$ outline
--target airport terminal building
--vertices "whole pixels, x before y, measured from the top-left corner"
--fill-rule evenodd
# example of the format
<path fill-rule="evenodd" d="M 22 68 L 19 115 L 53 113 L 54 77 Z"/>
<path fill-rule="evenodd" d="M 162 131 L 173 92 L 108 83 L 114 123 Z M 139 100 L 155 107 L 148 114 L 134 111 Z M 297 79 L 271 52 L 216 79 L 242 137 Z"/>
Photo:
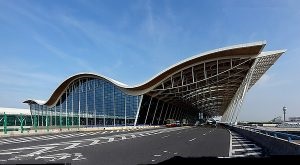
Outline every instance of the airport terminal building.
<path fill-rule="evenodd" d="M 177 63 L 161 72 L 149 80 L 141 84 L 134 86 L 128 86 L 119 82 L 104 76 L 90 73 L 81 73 L 68 78 L 60 84 L 47 101 L 29 99 L 25 101 L 29 106 L 31 117 L 37 118 L 38 126 L 118 126 L 141 125 L 162 125 L 166 119 L 172 119 L 179 120 L 186 119 L 191 122 L 199 119 L 199 114 L 205 118 L 213 116 L 222 116 L 222 122 L 235 122 L 240 110 L 245 94 L 275 62 L 286 50 L 271 51 L 263 52 L 266 42 L 256 42 L 227 47 L 213 50 L 194 56 Z"/>

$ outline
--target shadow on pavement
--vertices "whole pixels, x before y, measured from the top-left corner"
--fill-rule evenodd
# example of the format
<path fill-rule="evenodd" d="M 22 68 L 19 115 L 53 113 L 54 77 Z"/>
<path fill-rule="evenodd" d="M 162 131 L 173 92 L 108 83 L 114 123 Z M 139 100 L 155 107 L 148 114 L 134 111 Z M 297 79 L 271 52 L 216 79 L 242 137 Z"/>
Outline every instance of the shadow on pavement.
<path fill-rule="evenodd" d="M 183 158 L 185 157 L 176 156 L 162 162 L 156 164 L 162 164 L 160 165 L 169 164 L 198 164 L 209 163 L 211 164 L 220 163 L 224 164 L 229 163 L 235 163 L 235 162 L 239 163 L 246 162 L 247 164 L 250 163 L 257 163 L 255 162 L 264 163 L 269 163 L 274 161 L 274 163 L 283 162 L 295 162 L 293 161 L 299 162 L 300 160 L 300 155 L 293 156 L 287 155 L 282 155 L 278 156 L 258 157 L 245 157 L 235 158 L 231 158 L 223 157 L 225 158 L 209 157 L 191 157 Z"/>

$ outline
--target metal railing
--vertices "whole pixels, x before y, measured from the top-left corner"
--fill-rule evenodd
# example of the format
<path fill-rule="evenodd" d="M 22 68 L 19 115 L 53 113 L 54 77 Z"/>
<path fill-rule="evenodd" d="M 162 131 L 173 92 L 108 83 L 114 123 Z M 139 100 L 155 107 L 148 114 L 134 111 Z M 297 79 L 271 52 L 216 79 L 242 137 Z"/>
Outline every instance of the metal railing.
<path fill-rule="evenodd" d="M 275 138 L 281 138 L 279 139 L 289 140 L 287 141 L 291 142 L 295 140 L 300 140 L 300 136 L 287 133 L 272 131 L 265 130 L 251 127 L 252 126 L 234 126 L 232 127 L 236 127 L 247 130 L 254 132 L 263 134 L 271 136 Z"/>

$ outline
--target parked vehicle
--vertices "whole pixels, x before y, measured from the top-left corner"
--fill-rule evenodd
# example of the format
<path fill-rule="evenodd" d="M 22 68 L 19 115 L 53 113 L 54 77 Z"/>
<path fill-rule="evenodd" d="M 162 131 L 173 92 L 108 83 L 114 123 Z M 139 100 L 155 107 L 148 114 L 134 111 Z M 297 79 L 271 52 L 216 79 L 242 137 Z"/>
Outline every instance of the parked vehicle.
<path fill-rule="evenodd" d="M 176 121 L 173 119 L 167 119 L 166 122 L 166 127 L 174 127 L 178 126 L 178 121 Z M 180 120 L 179 123 L 180 125 Z"/>

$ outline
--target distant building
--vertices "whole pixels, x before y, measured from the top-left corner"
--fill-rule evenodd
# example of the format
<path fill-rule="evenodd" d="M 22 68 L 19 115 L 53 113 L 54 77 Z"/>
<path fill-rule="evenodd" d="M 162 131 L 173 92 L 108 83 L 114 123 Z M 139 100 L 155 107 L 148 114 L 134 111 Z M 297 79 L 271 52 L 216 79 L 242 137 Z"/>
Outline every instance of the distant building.
<path fill-rule="evenodd" d="M 289 117 L 289 121 L 294 122 L 300 122 L 300 117 Z"/>
<path fill-rule="evenodd" d="M 29 105 L 29 109 L 26 112 L 29 121 L 25 123 L 34 123 L 38 126 L 52 126 L 56 127 L 69 126 L 79 127 L 84 126 L 110 126 L 163 125 L 167 119 L 181 120 L 185 119 L 190 123 L 194 123 L 198 118 L 207 119 L 216 116 L 223 116 L 217 121 L 228 122 L 235 122 L 237 119 L 239 106 L 243 99 L 245 94 L 263 75 L 276 61 L 286 50 L 282 50 L 262 52 L 267 42 L 255 42 L 216 49 L 193 56 L 175 64 L 168 68 L 162 71 L 151 79 L 138 85 L 133 86 L 129 86 L 107 77 L 101 75 L 90 73 L 80 73 L 72 76 L 64 80 L 54 91 L 47 101 L 32 99 L 28 99 L 23 102 Z M 14 125 L 18 124 L 18 117 L 9 117 Z M 5 110 L 7 116 L 11 110 Z M 23 111 L 22 117 L 26 114 Z"/>

